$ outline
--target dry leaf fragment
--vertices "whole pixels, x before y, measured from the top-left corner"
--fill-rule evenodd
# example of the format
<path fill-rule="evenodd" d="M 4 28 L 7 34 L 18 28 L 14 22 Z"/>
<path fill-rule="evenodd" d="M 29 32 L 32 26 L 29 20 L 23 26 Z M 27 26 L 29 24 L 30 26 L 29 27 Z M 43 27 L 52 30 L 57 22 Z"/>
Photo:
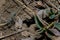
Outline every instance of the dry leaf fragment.
<path fill-rule="evenodd" d="M 21 28 L 22 26 L 22 22 L 23 24 L 22 19 L 19 19 L 21 18 L 17 16 L 17 18 L 16 16 L 17 20 L 15 24 L 16 29 L 17 28 Z"/>
<path fill-rule="evenodd" d="M 49 15 L 46 13 L 46 10 L 41 10 L 37 13 L 40 17 L 40 18 L 44 18 Z"/>
<path fill-rule="evenodd" d="M 34 38 L 26 38 L 24 39 L 20 39 L 23 40 L 34 40 Z"/>
<path fill-rule="evenodd" d="M 21 31 L 21 35 L 27 37 L 31 34 L 30 33 L 26 31 L 22 32 Z"/>
<path fill-rule="evenodd" d="M 60 36 L 60 32 L 56 29 L 49 29 L 54 35 L 59 36 Z"/>
<path fill-rule="evenodd" d="M 52 40 L 60 40 L 60 37 L 52 37 Z"/>

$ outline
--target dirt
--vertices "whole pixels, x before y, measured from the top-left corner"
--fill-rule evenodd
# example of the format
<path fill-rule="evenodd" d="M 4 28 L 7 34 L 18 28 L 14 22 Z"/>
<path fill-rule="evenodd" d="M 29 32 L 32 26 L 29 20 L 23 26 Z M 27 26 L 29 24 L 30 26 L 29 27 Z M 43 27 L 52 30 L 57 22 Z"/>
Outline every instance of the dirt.
<path fill-rule="evenodd" d="M 34 21 L 33 14 L 28 9 L 25 8 L 20 4 L 17 2 L 17 0 L 0 0 L 0 24 L 3 24 L 3 23 L 9 23 L 3 26 L 0 26 L 0 38 L 1 40 L 35 40 L 35 38 L 38 38 L 39 39 L 42 36 L 38 33 L 38 29 Z M 45 7 L 45 5 L 44 4 L 42 4 L 42 1 L 41 4 L 39 2 L 36 2 L 36 0 L 28 0 L 28 1 L 27 0 L 23 0 L 23 1 L 22 0 L 19 0 L 22 1 L 24 4 L 31 9 L 38 12 L 40 10 L 40 6 L 44 5 L 43 7 Z M 15 12 L 15 15 L 12 16 L 13 13 Z M 58 3 L 56 2 L 56 7 Z M 39 4 L 41 5 L 39 6 Z M 18 12 L 16 12 L 18 10 Z M 22 30 L 24 30 L 23 32 Z M 20 32 L 21 30 L 22 32 Z M 38 6 L 38 7 L 37 7 Z M 45 8 L 44 8 L 45 9 Z M 19 9 L 19 10 L 18 10 Z M 6 36 L 7 35 L 7 36 Z"/>

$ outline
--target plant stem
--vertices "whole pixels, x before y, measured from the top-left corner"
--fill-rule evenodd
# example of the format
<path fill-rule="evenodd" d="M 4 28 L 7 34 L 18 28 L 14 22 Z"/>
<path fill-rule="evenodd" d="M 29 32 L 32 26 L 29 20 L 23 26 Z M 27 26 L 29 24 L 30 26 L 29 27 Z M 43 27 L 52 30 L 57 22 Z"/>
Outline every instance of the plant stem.
<path fill-rule="evenodd" d="M 47 29 L 51 27 L 54 23 L 53 21 L 48 27 L 47 25 Z"/>

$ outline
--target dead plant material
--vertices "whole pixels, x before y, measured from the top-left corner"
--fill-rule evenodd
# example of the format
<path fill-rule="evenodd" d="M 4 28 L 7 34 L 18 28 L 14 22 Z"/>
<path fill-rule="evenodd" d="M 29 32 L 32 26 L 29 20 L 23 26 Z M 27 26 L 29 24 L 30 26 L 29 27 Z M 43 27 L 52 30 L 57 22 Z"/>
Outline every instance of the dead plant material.
<path fill-rule="evenodd" d="M 16 13 L 20 10 L 19 9 L 15 12 L 11 13 L 10 17 L 11 17 L 7 22 L 7 23 L 0 24 L 0 27 L 3 26 L 9 25 L 13 19 L 14 17 L 15 15 L 16 17 Z"/>
<path fill-rule="evenodd" d="M 22 7 L 24 7 L 30 11 L 32 14 L 33 12 L 34 17 L 36 14 L 36 12 L 32 10 L 28 7 L 24 5 L 24 3 L 20 2 L 22 1 L 16 0 L 22 5 L 24 6 Z M 44 21 L 46 23 L 43 23 L 42 19 L 40 17 L 40 20 L 42 23 L 43 24 L 48 23 Z"/>
<path fill-rule="evenodd" d="M 19 30 L 21 31 L 17 31 L 10 34 L 9 35 L 1 36 L 0 39 L 3 39 L 9 37 L 13 35 L 15 35 L 24 31 L 26 30 Z"/>
<path fill-rule="evenodd" d="M 51 6 L 57 10 L 59 10 L 54 4 L 47 0 L 43 0 L 47 5 Z"/>

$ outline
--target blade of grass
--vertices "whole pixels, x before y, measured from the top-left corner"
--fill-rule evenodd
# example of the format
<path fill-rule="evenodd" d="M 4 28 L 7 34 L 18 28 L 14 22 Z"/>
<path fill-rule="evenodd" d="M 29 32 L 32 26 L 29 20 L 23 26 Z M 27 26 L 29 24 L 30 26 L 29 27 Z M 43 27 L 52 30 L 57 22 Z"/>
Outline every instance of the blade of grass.
<path fill-rule="evenodd" d="M 41 22 L 39 20 L 37 16 L 34 16 L 35 22 L 38 28 L 41 30 L 43 26 Z"/>

